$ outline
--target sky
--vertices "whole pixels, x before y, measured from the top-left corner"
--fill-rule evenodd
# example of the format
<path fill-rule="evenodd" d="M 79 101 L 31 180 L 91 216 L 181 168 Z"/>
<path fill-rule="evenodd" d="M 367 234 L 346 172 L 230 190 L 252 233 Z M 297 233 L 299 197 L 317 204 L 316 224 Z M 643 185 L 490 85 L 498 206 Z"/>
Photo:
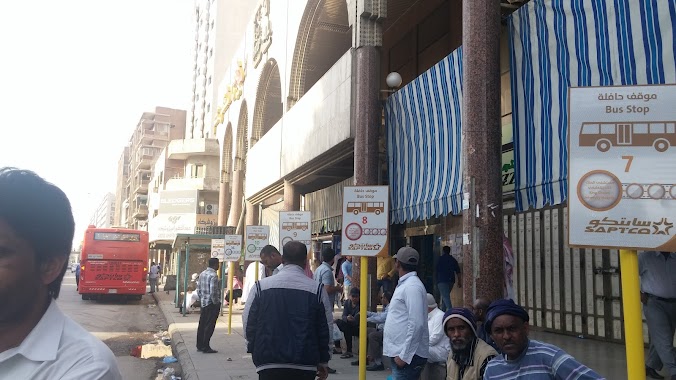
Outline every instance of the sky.
<path fill-rule="evenodd" d="M 194 9 L 192 0 L 34 0 L 30 1 L 2 1 L 0 5 L 0 167 L 11 166 L 32 170 L 65 191 L 71 202 L 76 223 L 74 242 L 76 248 L 92 215 L 107 192 L 115 192 L 118 161 L 142 113 L 158 106 L 187 109 L 191 99 L 193 58 L 191 52 L 194 42 Z"/>

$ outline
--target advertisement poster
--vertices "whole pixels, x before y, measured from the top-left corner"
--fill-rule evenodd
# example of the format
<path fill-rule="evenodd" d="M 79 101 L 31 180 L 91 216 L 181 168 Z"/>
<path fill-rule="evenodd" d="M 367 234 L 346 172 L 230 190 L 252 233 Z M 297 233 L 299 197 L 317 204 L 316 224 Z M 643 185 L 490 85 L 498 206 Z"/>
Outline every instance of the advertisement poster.
<path fill-rule="evenodd" d="M 253 260 L 260 261 L 260 253 L 263 247 L 269 244 L 270 226 L 246 226 L 246 241 L 245 260 L 249 261 Z"/>
<path fill-rule="evenodd" d="M 570 99 L 569 120 L 569 245 L 581 247 L 608 247 L 665 251 L 676 251 L 676 164 L 676 85 L 647 85 L 642 86 L 592 87 L 571 88 L 569 94 Z"/>
<path fill-rule="evenodd" d="M 342 250 L 341 255 L 346 256 L 368 256 L 387 255 L 388 230 L 389 224 L 389 186 L 357 186 L 357 187 L 344 187 L 343 214 L 342 223 L 343 227 Z"/>
<path fill-rule="evenodd" d="M 242 247 L 242 235 L 225 235 L 224 242 L 224 261 L 228 262 L 231 261 L 238 261 L 241 255 Z"/>
<path fill-rule="evenodd" d="M 290 241 L 301 241 L 306 245 L 309 257 L 312 251 L 311 234 L 311 213 L 308 211 L 279 211 L 279 235 L 280 245 L 279 250 L 281 253 L 284 245 L 285 244 Z"/>

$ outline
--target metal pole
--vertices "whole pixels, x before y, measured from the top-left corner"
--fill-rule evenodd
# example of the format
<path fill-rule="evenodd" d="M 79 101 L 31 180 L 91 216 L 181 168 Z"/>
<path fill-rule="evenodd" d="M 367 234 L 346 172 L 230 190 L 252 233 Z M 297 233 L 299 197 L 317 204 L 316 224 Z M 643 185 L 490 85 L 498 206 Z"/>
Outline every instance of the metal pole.
<path fill-rule="evenodd" d="M 226 263 L 227 262 L 222 262 L 220 267 L 221 283 L 221 291 L 222 289 L 221 295 L 226 289 L 226 276 L 223 275 L 223 271 L 225 267 Z M 222 316 L 223 314 L 223 304 L 221 303 L 220 311 L 219 315 Z"/>
<path fill-rule="evenodd" d="M 627 378 L 634 380 L 645 380 L 645 366 L 641 303 L 640 300 L 640 289 L 638 259 L 637 251 L 631 250 L 620 250 L 621 283 L 622 287 L 622 302 L 624 314 L 625 338 L 625 344 L 627 363 Z"/>
<path fill-rule="evenodd" d="M 234 266 L 234 262 L 230 261 L 229 264 L 228 279 L 229 299 L 229 303 L 228 332 L 229 336 L 232 332 L 232 320 L 233 298 L 233 288 Z"/>
<path fill-rule="evenodd" d="M 182 314 L 185 318 L 186 313 L 185 300 L 186 295 L 187 297 L 187 287 L 188 277 L 187 279 L 188 271 L 188 263 L 190 247 L 189 239 L 186 245 L 186 252 L 184 270 L 184 284 L 183 289 L 184 297 L 183 302 L 184 304 L 182 308 Z"/>
<path fill-rule="evenodd" d="M 179 303 L 179 283 L 180 267 L 180 263 L 181 251 L 179 247 L 177 255 L 177 259 L 175 265 L 176 271 L 175 269 L 176 277 L 175 298 L 175 306 L 177 307 L 181 307 Z"/>
<path fill-rule="evenodd" d="M 367 299 L 369 298 L 367 282 L 368 284 L 368 257 L 362 255 L 360 263 L 360 308 L 359 331 L 360 331 L 359 338 L 359 380 L 366 380 L 366 373 L 367 339 L 366 333 L 367 329 L 367 317 L 368 303 Z"/>

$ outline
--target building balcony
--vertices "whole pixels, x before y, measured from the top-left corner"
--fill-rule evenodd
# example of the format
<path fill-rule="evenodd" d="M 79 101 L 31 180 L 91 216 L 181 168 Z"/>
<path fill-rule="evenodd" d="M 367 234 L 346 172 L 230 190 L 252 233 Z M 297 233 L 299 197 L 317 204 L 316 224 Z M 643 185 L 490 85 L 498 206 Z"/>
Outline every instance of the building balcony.
<path fill-rule="evenodd" d="M 192 156 L 211 156 L 218 157 L 220 154 L 219 144 L 216 139 L 197 138 L 193 139 L 172 140 L 167 147 L 167 158 L 170 159 L 184 160 Z"/>
<path fill-rule="evenodd" d="M 213 191 L 220 191 L 220 179 L 217 177 L 205 177 L 203 178 L 173 178 L 168 180 L 166 186 L 166 190 L 190 190 Z"/>
<path fill-rule="evenodd" d="M 154 127 L 150 129 L 146 128 L 145 126 L 138 131 L 136 142 L 140 144 L 150 144 L 154 141 L 170 141 L 169 125 L 162 123 L 154 123 Z"/>
<path fill-rule="evenodd" d="M 135 208 L 132 214 L 133 219 L 142 220 L 143 220 L 147 219 L 148 215 L 148 206 L 145 204 L 141 204 L 136 207 Z"/>

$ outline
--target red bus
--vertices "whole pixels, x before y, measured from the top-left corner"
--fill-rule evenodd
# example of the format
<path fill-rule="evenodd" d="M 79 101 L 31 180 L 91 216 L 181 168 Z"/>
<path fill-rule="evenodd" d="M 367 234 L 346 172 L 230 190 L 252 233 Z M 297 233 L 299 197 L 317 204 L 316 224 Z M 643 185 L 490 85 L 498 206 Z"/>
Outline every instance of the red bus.
<path fill-rule="evenodd" d="M 81 255 L 81 270 L 79 284 L 79 292 L 84 300 L 99 298 L 105 295 L 117 295 L 132 299 L 140 300 L 146 291 L 146 281 L 148 269 L 149 245 L 148 232 L 139 230 L 119 229 L 100 229 L 90 225 L 85 233 Z"/>

